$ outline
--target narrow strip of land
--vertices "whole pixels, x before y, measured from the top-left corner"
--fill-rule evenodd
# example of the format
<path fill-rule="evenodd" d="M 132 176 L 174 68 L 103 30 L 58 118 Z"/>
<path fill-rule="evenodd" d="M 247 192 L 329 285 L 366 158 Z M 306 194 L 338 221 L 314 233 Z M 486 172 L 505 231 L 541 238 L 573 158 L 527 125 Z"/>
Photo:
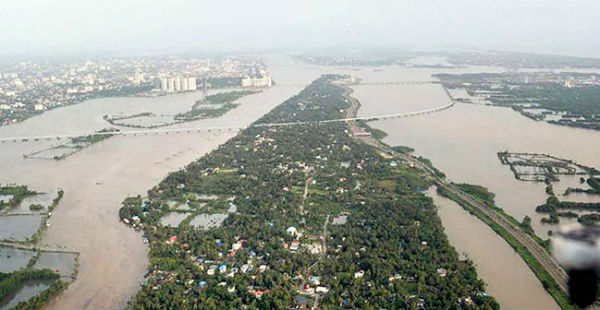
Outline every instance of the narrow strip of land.
<path fill-rule="evenodd" d="M 481 212 L 493 222 L 504 230 L 530 253 L 556 283 L 563 292 L 567 292 L 567 285 L 568 277 L 565 271 L 559 264 L 546 250 L 543 246 L 530 235 L 515 225 L 515 223 L 496 210 L 485 204 L 475 197 L 461 190 L 441 177 L 431 168 L 412 156 L 398 152 L 371 136 L 361 136 L 355 138 L 365 143 L 374 146 L 382 152 L 402 159 L 411 165 L 423 171 L 426 177 L 431 179 L 440 188 L 445 189 Z M 348 91 L 345 95 L 351 103 L 351 107 L 347 112 L 346 116 L 351 119 L 358 109 L 359 105 L 359 101 L 349 96 L 352 90 L 348 89 Z M 357 123 L 353 121 L 347 122 L 352 129 L 357 131 L 361 130 Z M 526 261 L 541 281 L 540 276 L 529 262 Z M 454 100 L 446 89 L 445 91 L 453 102 Z"/>

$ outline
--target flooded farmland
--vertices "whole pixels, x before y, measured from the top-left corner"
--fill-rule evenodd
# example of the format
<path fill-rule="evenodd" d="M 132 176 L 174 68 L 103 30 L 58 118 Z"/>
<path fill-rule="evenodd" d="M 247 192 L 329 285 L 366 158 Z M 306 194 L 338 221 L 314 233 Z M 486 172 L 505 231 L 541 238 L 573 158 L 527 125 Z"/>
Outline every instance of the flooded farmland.
<path fill-rule="evenodd" d="M 34 251 L 24 249 L 20 249 L 11 247 L 0 246 L 0 273 L 9 273 L 26 267 L 28 263 L 35 255 Z"/>
<path fill-rule="evenodd" d="M 3 304 L 0 304 L 0 310 L 7 310 L 12 308 L 20 302 L 29 300 L 30 298 L 39 294 L 50 287 L 50 286 L 53 281 L 29 281 L 13 295 L 15 296 L 10 296 L 7 302 Z"/>
<path fill-rule="evenodd" d="M 190 216 L 190 214 L 177 212 L 171 212 L 161 218 L 160 220 L 160 224 L 164 226 L 168 226 L 175 227 L 179 226 L 180 223 L 188 217 Z"/>
<path fill-rule="evenodd" d="M 34 236 L 42 223 L 43 215 L 35 214 L 30 215 L 8 215 L 0 216 L 0 240 L 13 241 L 26 241 Z"/>
<path fill-rule="evenodd" d="M 121 203 L 125 197 L 144 193 L 169 173 L 202 156 L 235 135 L 236 131 L 214 130 L 210 132 L 112 137 L 82 150 L 62 160 L 25 159 L 22 155 L 64 143 L 64 141 L 30 141 L 26 143 L 0 143 L 0 182 L 4 184 L 13 183 L 22 184 L 54 194 L 57 187 L 65 191 L 64 197 L 54 211 L 51 218 L 52 226 L 45 231 L 38 246 L 56 249 L 63 249 L 80 253 L 78 278 L 46 308 L 123 308 L 129 299 L 138 289 L 147 265 L 146 250 L 141 235 L 119 222 L 118 213 Z M 187 110 L 203 95 L 200 91 L 152 98 L 122 97 L 89 100 L 79 104 L 52 110 L 17 124 L 0 127 L 0 136 L 5 137 L 57 134 L 83 134 L 111 127 L 102 116 L 107 115 L 129 115 L 141 112 L 151 112 L 155 114 L 172 114 Z M 298 92 L 303 87 L 299 85 L 282 85 L 239 99 L 239 106 L 220 117 L 175 125 L 166 128 L 217 127 L 246 126 L 280 103 Z M 6 233 L 1 232 L 4 225 L 0 224 L 0 240 Z M 30 234 L 28 229 L 20 235 Z"/>

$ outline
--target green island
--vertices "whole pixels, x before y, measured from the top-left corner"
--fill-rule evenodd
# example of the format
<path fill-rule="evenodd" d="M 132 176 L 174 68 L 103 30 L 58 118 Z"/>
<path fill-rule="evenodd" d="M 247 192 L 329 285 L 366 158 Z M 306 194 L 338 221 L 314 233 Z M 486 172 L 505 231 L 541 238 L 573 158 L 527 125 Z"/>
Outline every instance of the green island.
<path fill-rule="evenodd" d="M 498 157 L 503 165 L 508 165 L 517 180 L 545 182 L 552 181 L 559 181 L 559 175 L 587 175 L 592 176 L 600 174 L 597 169 L 578 164 L 571 160 L 562 159 L 548 154 L 530 153 L 523 153 L 503 151 L 497 153 Z M 597 184 L 592 180 L 590 186 Z"/>
<path fill-rule="evenodd" d="M 113 115 L 115 116 L 104 115 L 103 119 L 111 125 L 134 128 L 145 128 L 152 129 L 203 119 L 214 118 L 222 116 L 227 112 L 235 108 L 239 105 L 235 101 L 245 96 L 258 93 L 261 91 L 249 90 L 242 90 L 240 91 L 231 91 L 207 96 L 203 99 L 197 100 L 190 110 L 173 115 L 163 114 L 158 115 L 151 112 L 144 112 L 128 115 Z M 142 124 L 130 123 L 136 121 L 144 120 L 156 121 L 152 124 Z M 163 122 L 156 122 L 157 118 L 164 118 Z"/>
<path fill-rule="evenodd" d="M 220 93 L 208 96 L 196 102 L 190 111 L 177 114 L 174 119 L 177 121 L 190 121 L 200 119 L 217 117 L 221 116 L 230 110 L 238 106 L 239 105 L 233 102 L 245 96 L 258 93 L 260 91 L 244 90 L 242 91 L 232 91 L 224 93 Z M 218 107 L 211 107 L 211 105 L 221 105 Z"/>
<path fill-rule="evenodd" d="M 553 124 L 596 130 L 600 130 L 600 87 L 593 74 L 566 72 L 559 73 L 542 73 L 527 75 L 523 74 L 505 73 L 451 74 L 438 74 L 433 76 L 441 79 L 444 86 L 448 88 L 464 88 L 470 97 L 482 98 L 493 105 L 509 107 L 534 120 L 544 120 Z M 460 98 L 460 102 L 471 103 L 471 98 Z"/>
<path fill-rule="evenodd" d="M 345 97 L 346 89 L 330 84 L 343 76 L 325 75 L 260 119 L 256 123 L 316 122 L 305 126 L 251 126 L 217 149 L 179 171 L 170 174 L 145 197 L 132 197 L 125 200 L 119 214 L 123 221 L 143 230 L 150 246 L 148 272 L 141 289 L 129 304 L 129 309 L 288 309 L 292 308 L 359 309 L 499 309 L 498 303 L 488 295 L 471 261 L 461 260 L 446 238 L 432 199 L 421 193 L 421 189 L 432 185 L 432 181 L 422 177 L 416 168 L 395 162 L 402 160 L 381 154 L 376 147 L 353 140 L 347 123 L 317 123 L 316 121 L 345 117 L 342 111 L 350 107 Z M 159 220 L 191 196 L 206 197 L 202 195 L 221 197 L 215 201 L 236 207 L 219 226 L 208 229 L 197 229 L 188 219 L 177 226 L 161 225 Z M 191 217 L 200 216 L 206 206 L 189 204 Z"/>
<path fill-rule="evenodd" d="M 43 159 L 60 160 L 72 155 L 96 143 L 98 143 L 120 133 L 120 129 L 112 128 L 104 128 L 90 135 L 73 137 L 68 139 L 65 143 L 59 145 L 46 148 L 23 155 L 24 158 L 35 159 Z"/>
<path fill-rule="evenodd" d="M 579 215 L 572 211 L 600 212 L 600 203 L 596 202 L 583 202 L 561 201 L 556 197 L 551 184 L 548 184 L 546 191 L 549 195 L 545 203 L 536 207 L 536 212 L 548 214 L 548 216 L 541 219 L 542 223 L 554 224 L 558 224 L 560 221 L 559 217 L 573 218 L 577 218 L 577 221 L 585 225 L 597 226 L 600 219 L 600 213 L 585 214 Z"/>

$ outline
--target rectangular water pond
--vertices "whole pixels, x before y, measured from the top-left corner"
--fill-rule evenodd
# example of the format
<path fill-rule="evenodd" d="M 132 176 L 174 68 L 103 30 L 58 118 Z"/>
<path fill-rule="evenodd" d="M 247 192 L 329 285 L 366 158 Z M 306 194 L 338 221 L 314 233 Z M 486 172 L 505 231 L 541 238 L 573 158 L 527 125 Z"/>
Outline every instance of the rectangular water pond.
<path fill-rule="evenodd" d="M 12 215 L 0 216 L 0 240 L 21 241 L 26 241 L 36 233 L 40 226 L 42 221 L 43 215 L 34 214 L 30 215 Z"/>
<path fill-rule="evenodd" d="M 208 229 L 221 226 L 223 222 L 229 215 L 225 213 L 218 213 L 214 214 L 200 214 L 193 218 L 189 225 L 203 229 Z"/>
<path fill-rule="evenodd" d="M 177 227 L 183 220 L 189 216 L 189 214 L 176 212 L 171 212 L 161 218 L 160 220 L 160 224 L 164 226 L 166 226 Z"/>
<path fill-rule="evenodd" d="M 56 272 L 61 276 L 72 276 L 74 272 L 77 254 L 73 253 L 61 252 L 42 252 L 40 256 L 36 262 L 34 266 L 35 269 L 48 269 L 52 270 Z"/>
<path fill-rule="evenodd" d="M 17 270 L 22 269 L 26 267 L 28 263 L 35 254 L 35 252 L 30 250 L 20 249 L 9 247 L 0 246 L 0 273 L 10 273 Z"/>

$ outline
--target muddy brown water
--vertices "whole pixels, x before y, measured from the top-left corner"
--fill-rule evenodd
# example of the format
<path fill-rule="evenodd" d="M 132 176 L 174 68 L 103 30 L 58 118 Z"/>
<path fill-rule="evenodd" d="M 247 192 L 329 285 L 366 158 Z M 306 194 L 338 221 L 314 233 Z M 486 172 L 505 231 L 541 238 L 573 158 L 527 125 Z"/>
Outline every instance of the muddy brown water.
<path fill-rule="evenodd" d="M 235 131 L 116 137 L 105 140 L 60 161 L 25 159 L 21 155 L 61 142 L 0 143 L 0 183 L 26 184 L 39 191 L 54 192 L 58 187 L 65 190 L 64 198 L 54 211 L 50 220 L 52 225 L 45 233 L 39 247 L 66 249 L 80 253 L 79 273 L 76 281 L 46 308 L 63 309 L 85 308 L 106 309 L 123 308 L 131 297 L 139 288 L 147 263 L 147 249 L 142 242 L 140 234 L 119 222 L 118 210 L 123 199 L 129 195 L 144 195 L 146 191 L 159 182 L 169 173 L 202 156 L 235 135 Z M 186 110 L 193 105 L 195 100 L 202 98 L 202 93 L 197 92 L 153 98 L 110 98 L 90 100 L 77 105 L 55 109 L 15 125 L 0 127 L 0 136 L 12 136 L 58 134 L 99 130 L 111 126 L 102 119 L 102 115 L 129 114 L 147 111 L 159 113 L 173 113 Z M 246 126 L 300 90 L 303 86 L 280 86 L 240 99 L 240 106 L 218 118 L 177 125 L 177 127 Z"/>

